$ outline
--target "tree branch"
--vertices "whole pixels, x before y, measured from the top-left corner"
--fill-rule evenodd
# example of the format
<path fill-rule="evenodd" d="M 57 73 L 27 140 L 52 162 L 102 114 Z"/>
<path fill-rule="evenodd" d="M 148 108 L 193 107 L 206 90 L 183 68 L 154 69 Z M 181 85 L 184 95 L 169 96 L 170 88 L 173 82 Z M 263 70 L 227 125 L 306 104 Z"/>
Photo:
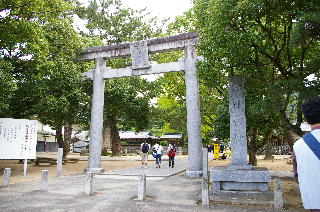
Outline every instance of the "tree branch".
<path fill-rule="evenodd" d="M 272 35 L 271 31 L 264 25 L 262 23 L 260 19 L 255 19 L 255 20 L 257 23 L 262 29 L 265 33 L 267 33 L 268 36 L 271 41 L 272 42 L 276 52 L 278 51 L 278 46 L 277 48 L 276 42 Z"/>

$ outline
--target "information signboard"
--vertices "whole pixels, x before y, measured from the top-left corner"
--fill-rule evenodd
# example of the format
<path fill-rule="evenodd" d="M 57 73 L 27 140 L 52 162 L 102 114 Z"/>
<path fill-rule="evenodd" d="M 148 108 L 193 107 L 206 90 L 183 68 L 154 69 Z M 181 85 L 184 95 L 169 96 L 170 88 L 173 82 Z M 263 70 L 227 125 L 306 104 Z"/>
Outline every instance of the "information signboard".
<path fill-rule="evenodd" d="M 0 159 L 36 159 L 37 132 L 37 121 L 35 120 L 20 119 L 4 118 L 0 118 Z"/>

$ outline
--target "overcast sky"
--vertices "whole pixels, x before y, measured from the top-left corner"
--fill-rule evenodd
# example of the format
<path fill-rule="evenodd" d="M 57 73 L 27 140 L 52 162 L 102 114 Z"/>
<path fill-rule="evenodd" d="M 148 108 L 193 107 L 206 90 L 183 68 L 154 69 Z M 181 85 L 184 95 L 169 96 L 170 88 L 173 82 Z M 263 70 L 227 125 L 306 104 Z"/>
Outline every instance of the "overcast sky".
<path fill-rule="evenodd" d="M 153 16 L 157 16 L 163 19 L 166 18 L 173 18 L 178 15 L 181 15 L 186 11 L 192 7 L 192 0 L 122 0 L 123 4 L 126 5 L 131 8 L 136 9 L 141 9 L 147 7 L 147 10 L 150 11 Z"/>
<path fill-rule="evenodd" d="M 152 16 L 157 16 L 162 19 L 167 18 L 173 18 L 178 15 L 181 15 L 186 11 L 192 7 L 192 0 L 121 0 L 123 4 L 129 7 L 137 10 L 140 9 L 146 8 L 150 12 Z M 89 0 L 80 0 L 80 2 L 85 3 L 89 2 Z"/>
<path fill-rule="evenodd" d="M 150 14 L 151 17 L 158 16 L 160 20 L 170 18 L 169 22 L 166 23 L 168 23 L 172 22 L 176 16 L 181 15 L 186 11 L 192 7 L 192 0 L 121 0 L 124 6 L 137 10 L 145 8 L 147 8 L 147 11 L 151 13 Z M 77 17 L 79 16 L 74 16 L 74 28 L 79 30 L 86 31 L 87 31 L 85 27 L 85 22 L 82 20 Z M 85 5 L 87 5 L 89 1 L 90 0 L 81 0 L 79 1 Z"/>

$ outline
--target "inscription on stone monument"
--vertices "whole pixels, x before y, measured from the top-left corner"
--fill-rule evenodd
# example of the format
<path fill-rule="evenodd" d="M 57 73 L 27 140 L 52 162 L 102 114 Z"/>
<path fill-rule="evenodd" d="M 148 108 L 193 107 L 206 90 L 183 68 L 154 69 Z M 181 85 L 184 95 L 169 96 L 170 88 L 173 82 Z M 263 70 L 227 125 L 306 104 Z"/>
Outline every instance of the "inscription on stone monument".
<path fill-rule="evenodd" d="M 244 78 L 240 76 L 233 76 L 229 78 L 229 103 L 230 125 L 230 138 L 232 151 L 231 165 L 228 166 L 229 169 L 251 169 L 252 167 L 248 165 L 247 158 L 247 144 L 246 127 L 245 108 L 244 85 Z"/>
<path fill-rule="evenodd" d="M 149 61 L 148 50 L 147 41 L 143 40 L 144 41 L 136 41 L 138 42 L 131 43 L 130 48 L 132 63 L 132 68 L 133 70 L 140 69 L 145 69 L 150 67 Z"/>

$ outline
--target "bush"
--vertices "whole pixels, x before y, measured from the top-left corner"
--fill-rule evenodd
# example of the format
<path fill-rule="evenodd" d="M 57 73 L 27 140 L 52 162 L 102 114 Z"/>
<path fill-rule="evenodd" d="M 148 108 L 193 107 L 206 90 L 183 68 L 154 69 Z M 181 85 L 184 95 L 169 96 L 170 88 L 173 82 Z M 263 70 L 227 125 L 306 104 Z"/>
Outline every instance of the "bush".
<path fill-rule="evenodd" d="M 89 154 L 89 150 L 81 150 L 80 152 L 80 156 L 88 156 Z"/>

